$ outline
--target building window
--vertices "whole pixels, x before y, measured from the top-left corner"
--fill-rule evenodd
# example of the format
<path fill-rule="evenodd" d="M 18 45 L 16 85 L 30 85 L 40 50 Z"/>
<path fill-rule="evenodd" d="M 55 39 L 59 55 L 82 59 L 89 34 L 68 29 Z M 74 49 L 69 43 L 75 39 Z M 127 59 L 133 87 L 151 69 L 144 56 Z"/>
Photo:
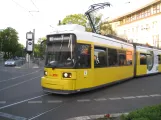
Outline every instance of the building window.
<path fill-rule="evenodd" d="M 145 12 L 143 10 L 141 14 L 142 16 L 143 19 L 145 16 Z"/>
<path fill-rule="evenodd" d="M 146 65 L 146 54 L 140 53 L 140 65 Z"/>
<path fill-rule="evenodd" d="M 149 16 L 148 15 L 148 10 L 145 10 L 145 17 Z"/>
<path fill-rule="evenodd" d="M 108 48 L 108 60 L 109 66 L 118 66 L 118 61 L 117 50 L 115 49 Z"/>
<path fill-rule="evenodd" d="M 159 47 L 159 35 L 153 35 L 153 44 L 155 47 Z"/>
<path fill-rule="evenodd" d="M 152 24 L 152 28 L 156 28 L 157 24 L 157 21 L 154 21 Z"/>
<path fill-rule="evenodd" d="M 150 16 L 151 14 L 151 8 L 149 8 L 147 12 L 147 16 Z"/>
<path fill-rule="evenodd" d="M 124 30 L 124 35 L 126 35 L 126 30 Z"/>
<path fill-rule="evenodd" d="M 158 4 L 157 7 L 157 11 L 155 12 L 159 13 L 160 11 L 160 4 Z"/>
<path fill-rule="evenodd" d="M 138 25 L 136 28 L 136 32 L 138 32 L 138 27 L 139 29 Z"/>
<path fill-rule="evenodd" d="M 134 32 L 134 28 L 132 28 L 132 32 Z"/>
<path fill-rule="evenodd" d="M 107 55 L 106 48 L 99 47 L 95 47 L 94 50 L 94 67 L 107 67 Z"/>
<path fill-rule="evenodd" d="M 158 5 L 154 5 L 153 8 L 153 14 L 159 13 L 160 11 L 160 4 L 156 4 Z"/>
<path fill-rule="evenodd" d="M 136 19 L 140 19 L 140 13 L 136 15 Z"/>
<path fill-rule="evenodd" d="M 157 6 L 155 6 L 157 5 L 153 6 L 153 14 L 154 14 L 158 13 L 156 12 L 157 10 Z"/>

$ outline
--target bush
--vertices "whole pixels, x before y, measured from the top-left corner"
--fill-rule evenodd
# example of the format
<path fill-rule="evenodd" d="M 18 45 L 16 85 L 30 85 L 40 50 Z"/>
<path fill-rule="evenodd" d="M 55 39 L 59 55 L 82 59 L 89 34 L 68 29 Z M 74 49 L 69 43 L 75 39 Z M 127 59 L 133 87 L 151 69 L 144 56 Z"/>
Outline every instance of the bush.
<path fill-rule="evenodd" d="M 142 109 L 137 110 L 130 113 L 126 116 L 122 115 L 124 116 L 121 116 L 121 120 L 161 120 L 161 105 L 156 105 L 158 106 L 154 106 L 146 107 Z"/>

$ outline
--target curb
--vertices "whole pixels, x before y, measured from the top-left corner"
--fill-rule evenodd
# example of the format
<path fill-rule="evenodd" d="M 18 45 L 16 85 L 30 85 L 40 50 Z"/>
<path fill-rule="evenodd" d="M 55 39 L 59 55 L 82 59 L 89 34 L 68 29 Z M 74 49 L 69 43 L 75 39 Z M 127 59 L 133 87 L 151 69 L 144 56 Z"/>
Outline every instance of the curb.
<path fill-rule="evenodd" d="M 130 113 L 115 113 L 113 114 L 107 114 L 95 115 L 83 116 L 77 117 L 66 119 L 67 120 L 89 120 L 101 118 L 105 117 L 108 118 L 112 118 L 119 117 L 124 114 L 124 115 L 128 115 Z"/>

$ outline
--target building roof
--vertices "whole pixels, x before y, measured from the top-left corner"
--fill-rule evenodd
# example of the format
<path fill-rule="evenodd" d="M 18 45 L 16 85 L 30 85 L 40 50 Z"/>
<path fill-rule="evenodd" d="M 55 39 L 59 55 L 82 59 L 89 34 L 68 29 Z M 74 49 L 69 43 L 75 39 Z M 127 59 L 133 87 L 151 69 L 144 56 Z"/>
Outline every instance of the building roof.
<path fill-rule="evenodd" d="M 122 15 L 117 17 L 117 18 L 112 19 L 110 22 L 116 22 L 131 14 L 138 12 L 141 10 L 151 6 L 157 3 L 161 2 L 161 0 L 153 0 L 153 1 L 139 8 L 134 10 Z"/>

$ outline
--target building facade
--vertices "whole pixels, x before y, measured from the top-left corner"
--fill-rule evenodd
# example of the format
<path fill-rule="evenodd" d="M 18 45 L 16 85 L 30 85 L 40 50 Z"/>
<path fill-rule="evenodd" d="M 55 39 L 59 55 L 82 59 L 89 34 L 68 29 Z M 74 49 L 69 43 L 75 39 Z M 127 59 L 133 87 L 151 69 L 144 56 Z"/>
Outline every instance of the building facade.
<path fill-rule="evenodd" d="M 161 47 L 161 0 L 154 0 L 154 1 L 150 3 L 143 7 L 131 12 L 119 17 L 112 20 L 109 22 L 112 24 L 112 28 L 116 31 L 118 36 L 122 37 L 131 41 L 131 42 L 135 42 L 144 44 L 148 44 L 157 47 Z"/>

